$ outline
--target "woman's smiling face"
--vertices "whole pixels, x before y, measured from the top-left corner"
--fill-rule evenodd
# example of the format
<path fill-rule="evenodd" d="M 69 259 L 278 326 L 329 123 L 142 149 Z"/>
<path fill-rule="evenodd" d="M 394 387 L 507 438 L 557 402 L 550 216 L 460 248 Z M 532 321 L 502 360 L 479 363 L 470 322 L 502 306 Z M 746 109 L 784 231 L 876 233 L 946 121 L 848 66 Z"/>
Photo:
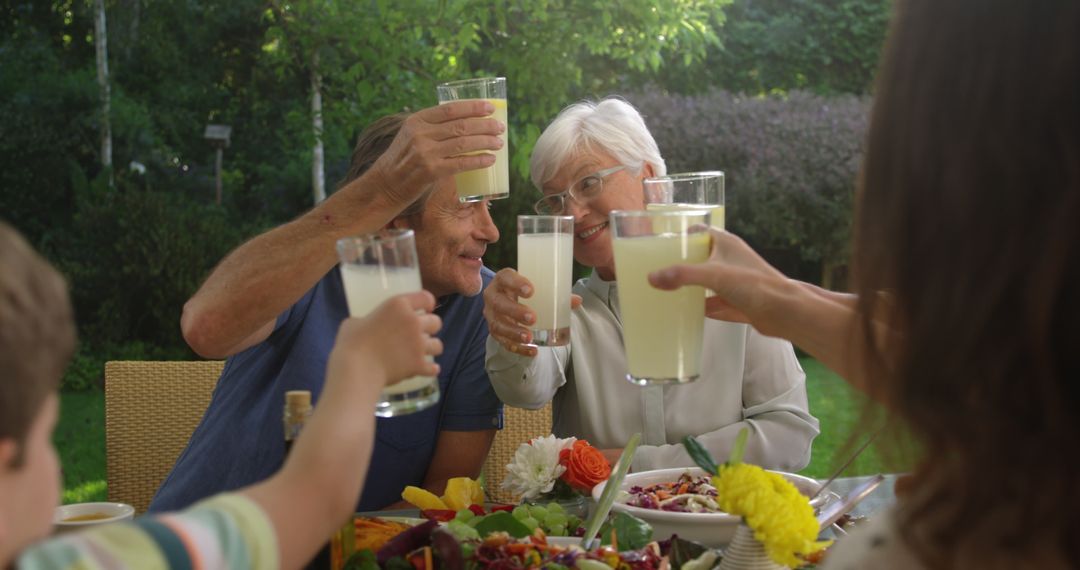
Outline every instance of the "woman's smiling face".
<path fill-rule="evenodd" d="M 652 166 L 646 163 L 639 173 L 628 167 L 602 177 L 603 188 L 597 195 L 583 203 L 576 198 L 565 197 L 563 215 L 572 215 L 575 221 L 574 256 L 577 262 L 596 269 L 602 279 L 611 280 L 615 279 L 615 269 L 613 251 L 608 223 L 609 213 L 614 210 L 641 210 L 645 209 L 642 185 L 643 178 L 652 176 Z M 600 152 L 585 152 L 568 160 L 560 167 L 555 176 L 544 184 L 542 190 L 545 196 L 564 192 L 572 185 L 587 177 L 621 164 L 608 153 Z"/>

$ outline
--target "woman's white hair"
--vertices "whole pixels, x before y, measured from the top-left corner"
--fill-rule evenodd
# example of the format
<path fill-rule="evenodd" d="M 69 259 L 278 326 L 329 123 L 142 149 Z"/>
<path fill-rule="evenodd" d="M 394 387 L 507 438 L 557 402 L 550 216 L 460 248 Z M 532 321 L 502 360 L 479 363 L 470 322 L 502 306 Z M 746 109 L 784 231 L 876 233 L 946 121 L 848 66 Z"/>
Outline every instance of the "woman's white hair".
<path fill-rule="evenodd" d="M 666 175 L 666 166 L 655 141 L 645 124 L 641 115 L 633 105 L 618 97 L 608 97 L 598 102 L 587 100 L 573 104 L 563 109 L 538 138 L 532 153 L 530 163 L 531 180 L 538 189 L 553 178 L 568 159 L 581 152 L 605 152 L 636 173 L 640 171 L 646 163 L 652 165 L 654 176 Z"/>

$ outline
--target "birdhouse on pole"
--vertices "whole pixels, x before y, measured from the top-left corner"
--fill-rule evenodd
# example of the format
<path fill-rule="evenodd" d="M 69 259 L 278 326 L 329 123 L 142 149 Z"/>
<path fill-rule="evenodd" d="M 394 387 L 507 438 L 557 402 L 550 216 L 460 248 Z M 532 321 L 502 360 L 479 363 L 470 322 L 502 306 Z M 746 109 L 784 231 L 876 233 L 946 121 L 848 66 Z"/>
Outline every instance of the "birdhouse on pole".
<path fill-rule="evenodd" d="M 215 173 L 216 177 L 216 202 L 219 206 L 222 202 L 222 173 L 223 149 L 229 146 L 231 131 L 231 127 L 227 125 L 208 124 L 205 129 L 204 136 L 216 149 Z"/>

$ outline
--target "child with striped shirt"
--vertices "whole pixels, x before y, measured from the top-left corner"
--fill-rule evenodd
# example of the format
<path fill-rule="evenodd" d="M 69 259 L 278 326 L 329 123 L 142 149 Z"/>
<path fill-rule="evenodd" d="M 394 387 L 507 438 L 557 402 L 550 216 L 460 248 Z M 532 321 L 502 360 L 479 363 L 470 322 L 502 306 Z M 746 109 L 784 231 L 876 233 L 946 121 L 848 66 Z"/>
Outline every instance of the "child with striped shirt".
<path fill-rule="evenodd" d="M 383 386 L 416 375 L 437 376 L 439 367 L 424 357 L 442 352 L 441 342 L 433 336 L 442 324 L 432 313 L 435 299 L 427 292 L 398 296 L 387 301 L 366 318 L 344 320 L 339 329 L 335 346 L 328 359 L 326 385 L 316 410 L 280 471 L 262 483 L 207 499 L 185 511 L 96 527 L 45 540 L 51 530 L 53 513 L 59 498 L 59 464 L 50 438 L 58 415 L 58 384 L 75 346 L 75 329 L 65 280 L 11 227 L 0 221 L 0 568 L 51 569 L 88 568 L 298 568 L 311 559 L 358 501 L 368 467 L 375 428 L 375 403 Z"/>

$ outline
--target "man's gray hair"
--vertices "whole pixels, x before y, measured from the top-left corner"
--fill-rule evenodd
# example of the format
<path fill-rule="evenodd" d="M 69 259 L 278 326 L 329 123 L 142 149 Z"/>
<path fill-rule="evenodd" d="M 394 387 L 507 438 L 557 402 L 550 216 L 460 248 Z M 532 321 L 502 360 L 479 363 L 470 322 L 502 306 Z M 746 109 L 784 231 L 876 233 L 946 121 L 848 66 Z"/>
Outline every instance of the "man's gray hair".
<path fill-rule="evenodd" d="M 539 189 L 547 182 L 551 180 L 568 159 L 581 152 L 604 152 L 638 173 L 646 163 L 652 165 L 654 176 L 666 175 L 666 166 L 655 141 L 638 110 L 620 97 L 608 97 L 598 102 L 587 100 L 575 103 L 563 109 L 549 125 L 537 140 L 530 159 L 531 182 Z"/>

